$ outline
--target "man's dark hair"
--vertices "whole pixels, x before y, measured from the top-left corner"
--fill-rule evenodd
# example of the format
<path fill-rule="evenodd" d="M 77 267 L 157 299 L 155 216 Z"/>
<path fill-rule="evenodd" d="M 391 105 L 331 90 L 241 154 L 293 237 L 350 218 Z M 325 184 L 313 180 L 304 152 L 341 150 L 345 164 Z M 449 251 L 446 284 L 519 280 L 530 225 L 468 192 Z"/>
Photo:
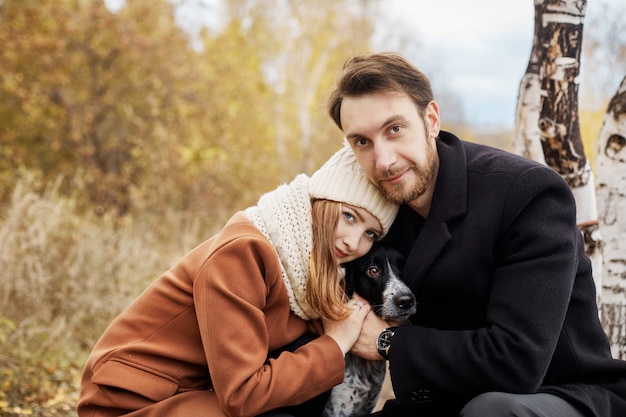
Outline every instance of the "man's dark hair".
<path fill-rule="evenodd" d="M 378 92 L 398 92 L 407 94 L 415 103 L 419 112 L 422 117 L 426 107 L 434 98 L 429 78 L 399 54 L 391 53 L 376 53 L 357 56 L 348 59 L 344 65 L 343 71 L 338 77 L 336 87 L 328 99 L 328 111 L 331 117 L 338 127 L 342 129 L 340 118 L 341 105 L 344 97 L 355 97 Z"/>

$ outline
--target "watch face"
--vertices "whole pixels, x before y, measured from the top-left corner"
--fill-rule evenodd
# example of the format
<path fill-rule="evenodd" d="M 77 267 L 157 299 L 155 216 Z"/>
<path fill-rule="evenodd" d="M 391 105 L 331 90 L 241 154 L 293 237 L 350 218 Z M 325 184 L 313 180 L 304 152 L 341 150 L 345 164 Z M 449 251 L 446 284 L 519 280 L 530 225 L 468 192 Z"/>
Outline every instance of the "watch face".
<path fill-rule="evenodd" d="M 391 344 L 391 340 L 393 335 L 393 331 L 389 329 L 385 329 L 379 336 L 378 341 L 378 348 L 381 349 L 387 349 Z"/>
<path fill-rule="evenodd" d="M 394 332 L 391 328 L 387 328 L 380 334 L 377 340 L 377 349 L 380 356 L 387 360 L 388 358 L 388 351 L 391 345 L 391 340 L 394 334 Z"/>

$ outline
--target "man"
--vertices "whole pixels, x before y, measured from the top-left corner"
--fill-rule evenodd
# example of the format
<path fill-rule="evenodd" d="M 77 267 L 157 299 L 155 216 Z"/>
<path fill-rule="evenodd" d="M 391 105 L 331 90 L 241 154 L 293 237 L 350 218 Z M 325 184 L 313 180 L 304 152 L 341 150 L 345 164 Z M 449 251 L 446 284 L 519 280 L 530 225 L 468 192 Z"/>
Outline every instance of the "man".
<path fill-rule="evenodd" d="M 463 141 L 440 129 L 439 111 L 426 76 L 398 54 L 373 54 L 349 59 L 328 102 L 330 115 L 345 135 L 365 173 L 391 201 L 403 204 L 386 240 L 401 250 L 407 259 L 403 277 L 417 296 L 417 311 L 409 325 L 388 329 L 389 324 L 369 314 L 353 352 L 368 359 L 388 359 L 395 400 L 389 401 L 379 415 L 400 416 L 469 416 L 626 417 L 626 362 L 611 358 L 608 340 L 599 322 L 591 266 L 576 224 L 575 202 L 568 186 L 556 172 L 541 164 L 492 148 Z"/>

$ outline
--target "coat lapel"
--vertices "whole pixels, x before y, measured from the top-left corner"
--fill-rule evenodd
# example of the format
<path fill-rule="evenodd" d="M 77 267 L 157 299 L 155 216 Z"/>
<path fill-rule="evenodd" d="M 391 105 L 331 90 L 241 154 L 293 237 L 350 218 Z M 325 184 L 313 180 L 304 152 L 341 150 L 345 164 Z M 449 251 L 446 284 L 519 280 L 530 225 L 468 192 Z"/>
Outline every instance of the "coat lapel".
<path fill-rule="evenodd" d="M 416 288 L 419 283 L 438 256 L 452 237 L 448 225 L 449 221 L 466 213 L 467 205 L 467 163 L 462 142 L 452 134 L 442 131 L 437 142 L 437 147 L 440 160 L 440 165 L 436 187 L 428 219 L 427 218 L 409 253 L 403 276 L 405 280 L 412 288 Z M 419 216 L 414 211 L 413 216 Z"/>
<path fill-rule="evenodd" d="M 416 288 L 430 267 L 451 237 L 446 223 L 441 221 L 427 221 L 424 226 L 420 235 L 414 244 L 407 259 L 403 275 L 403 280 L 412 288 Z"/>

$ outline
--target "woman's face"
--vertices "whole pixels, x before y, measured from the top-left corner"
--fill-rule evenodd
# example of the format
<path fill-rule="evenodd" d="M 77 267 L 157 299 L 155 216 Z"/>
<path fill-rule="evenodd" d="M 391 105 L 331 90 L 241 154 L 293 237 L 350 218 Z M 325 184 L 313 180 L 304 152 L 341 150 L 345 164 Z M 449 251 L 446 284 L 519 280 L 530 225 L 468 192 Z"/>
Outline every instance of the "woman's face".
<path fill-rule="evenodd" d="M 371 248 L 374 242 L 382 234 L 382 228 L 377 218 L 364 209 L 343 203 L 341 205 L 341 214 L 335 230 L 334 238 L 335 246 L 335 255 L 341 264 L 349 262 L 366 254 Z"/>

